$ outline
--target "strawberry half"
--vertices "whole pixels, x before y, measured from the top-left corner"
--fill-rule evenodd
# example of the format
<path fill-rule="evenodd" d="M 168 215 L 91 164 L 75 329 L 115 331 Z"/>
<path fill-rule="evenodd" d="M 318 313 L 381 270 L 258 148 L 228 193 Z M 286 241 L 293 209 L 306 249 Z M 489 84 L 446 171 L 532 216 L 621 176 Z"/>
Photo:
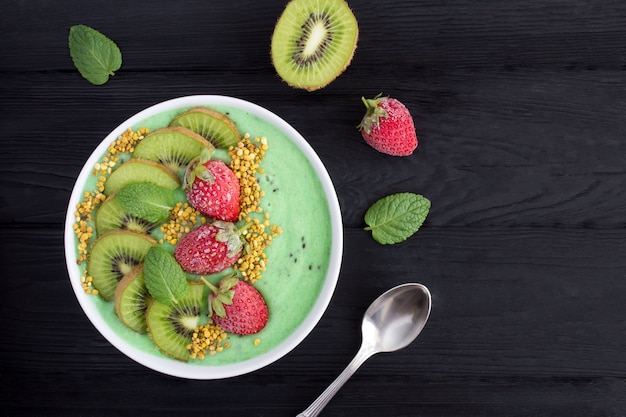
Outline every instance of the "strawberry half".
<path fill-rule="evenodd" d="M 218 159 L 210 159 L 214 148 L 208 147 L 202 151 L 201 155 L 189 164 L 186 171 L 183 186 L 190 204 L 202 213 L 215 219 L 229 222 L 233 222 L 238 219 L 240 207 L 240 185 L 239 181 L 231 169 L 222 161 Z"/>
<path fill-rule="evenodd" d="M 395 156 L 406 156 L 412 154 L 418 144 L 413 119 L 408 109 L 401 102 L 396 99 L 388 97 L 381 97 L 379 95 L 372 99 L 361 98 L 366 107 L 367 111 L 361 122 L 358 126 L 366 143 L 378 151 L 387 154 Z"/>
<path fill-rule="evenodd" d="M 212 274 L 223 270 L 231 266 L 239 259 L 243 246 L 243 242 L 239 231 L 233 223 L 221 221 L 216 221 L 211 224 L 205 224 L 193 230 L 181 239 L 174 252 L 174 257 L 185 271 L 196 274 Z"/>
<path fill-rule="evenodd" d="M 241 280 L 234 276 L 230 276 L 221 280 L 217 288 L 206 281 L 207 285 L 211 288 L 211 293 L 209 296 L 209 315 L 215 324 L 222 328 L 225 332 L 240 335 L 248 335 L 257 333 L 265 327 L 268 319 L 268 309 L 265 300 L 258 290 L 249 283 Z"/>

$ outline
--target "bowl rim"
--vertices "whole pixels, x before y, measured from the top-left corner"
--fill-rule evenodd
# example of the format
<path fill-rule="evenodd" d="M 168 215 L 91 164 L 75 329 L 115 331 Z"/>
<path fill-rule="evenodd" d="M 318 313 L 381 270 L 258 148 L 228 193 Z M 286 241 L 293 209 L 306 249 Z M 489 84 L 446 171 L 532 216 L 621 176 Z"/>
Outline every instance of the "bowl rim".
<path fill-rule="evenodd" d="M 81 307 L 91 323 L 107 341 L 128 357 L 150 369 L 172 376 L 190 379 L 222 379 L 246 374 L 260 369 L 284 357 L 303 341 L 312 331 L 324 314 L 333 296 L 339 276 L 343 250 L 343 229 L 339 202 L 332 180 L 321 160 L 303 136 L 284 120 L 269 110 L 256 104 L 239 98 L 222 95 L 190 95 L 166 100 L 153 105 L 133 115 L 119 125 L 104 138 L 91 154 L 83 166 L 77 178 L 70 195 L 64 228 L 64 249 L 69 278 L 76 297 Z M 202 366 L 192 365 L 172 359 L 155 357 L 131 345 L 110 328 L 84 290 L 80 281 L 80 271 L 77 267 L 77 260 L 73 227 L 76 207 L 82 195 L 85 182 L 91 172 L 94 165 L 105 152 L 109 145 L 127 129 L 155 114 L 179 108 L 219 105 L 239 108 L 265 120 L 279 129 L 300 149 L 312 166 L 319 179 L 326 197 L 330 214 L 331 234 L 331 245 L 329 263 L 324 282 L 319 295 L 311 310 L 293 333 L 275 347 L 258 356 L 238 363 L 214 366 Z"/>

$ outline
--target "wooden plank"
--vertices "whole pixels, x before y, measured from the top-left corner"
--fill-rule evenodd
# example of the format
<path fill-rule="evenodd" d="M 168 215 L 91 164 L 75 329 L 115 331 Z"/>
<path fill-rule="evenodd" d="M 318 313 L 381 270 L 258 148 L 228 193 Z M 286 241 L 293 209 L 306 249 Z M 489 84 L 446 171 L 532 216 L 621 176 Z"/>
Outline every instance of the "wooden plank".
<path fill-rule="evenodd" d="M 327 414 L 338 415 L 350 409 L 363 416 L 378 415 L 386 403 L 393 403 L 396 415 L 412 415 L 410 410 L 419 409 L 427 415 L 543 415 L 570 410 L 573 416 L 598 410 L 618 412 L 625 404 L 623 395 L 626 361 L 623 354 L 622 336 L 626 328 L 620 314 L 605 315 L 607 311 L 624 312 L 626 285 L 623 278 L 626 231 L 620 230 L 505 228 L 425 228 L 399 248 L 378 246 L 363 230 L 346 229 L 345 255 L 338 287 L 332 303 L 314 332 L 285 358 L 253 374 L 224 381 L 188 382 L 167 378 L 170 396 L 149 387 L 166 383 L 162 376 L 132 362 L 105 341 L 87 321 L 69 288 L 58 230 L 1 228 L 3 254 L 11 247 L 13 256 L 3 260 L 3 275 L 13 278 L 3 287 L 3 319 L 0 323 L 0 355 L 12 361 L 2 361 L 3 398 L 6 411 L 84 413 L 102 416 L 119 409 L 139 411 L 135 398 L 140 395 L 158 411 L 175 407 L 182 412 L 202 408 L 196 401 L 180 401 L 215 388 L 221 393 L 213 402 L 215 410 L 226 410 L 244 389 L 248 404 L 264 416 L 278 411 L 295 414 L 294 403 L 305 407 L 347 363 L 358 347 L 361 314 L 379 293 L 406 280 L 426 283 L 434 296 L 433 313 L 425 330 L 415 343 L 399 352 L 377 356 L 364 365 L 328 409 Z M 19 393 L 36 390 L 41 401 L 31 402 Z M 298 386 L 298 391 L 282 389 L 287 386 Z M 108 398 L 121 398 L 114 405 Z"/>
<path fill-rule="evenodd" d="M 355 63 L 360 66 L 393 62 L 423 67 L 497 68 L 505 66 L 608 67 L 618 69 L 626 63 L 624 44 L 626 7 L 621 0 L 533 1 L 516 0 L 478 4 L 470 0 L 415 2 L 411 0 L 395 1 L 373 6 L 370 2 L 353 0 L 349 2 L 360 24 L 361 34 Z M 49 2 L 25 2 L 15 0 L 4 2 L 4 17 L 0 22 L 4 35 L 2 41 L 3 56 L 12 58 L 0 60 L 0 71 L 67 71 L 72 69 L 67 44 L 69 27 L 77 23 L 95 27 L 117 42 L 124 55 L 123 71 L 188 70 L 200 69 L 257 70 L 271 68 L 269 59 L 270 41 L 274 26 L 286 2 L 260 3 L 199 3 L 182 6 L 162 0 L 152 2 L 148 12 L 145 4 L 118 0 L 86 3 L 74 2 L 67 6 Z"/>
<path fill-rule="evenodd" d="M 626 3 L 621 0 L 399 1 L 379 3 L 349 0 L 362 29 L 357 52 L 348 70 L 322 91 L 308 93 L 287 87 L 276 75 L 268 54 L 271 32 L 285 2 L 175 2 L 160 0 L 147 3 L 121 1 L 59 2 L 7 0 L 2 5 L 0 48 L 0 248 L 3 284 L 0 288 L 0 415 L 124 415 L 221 414 L 255 416 L 293 416 L 305 408 L 345 366 L 359 347 L 361 315 L 379 293 L 403 281 L 426 283 L 434 297 L 432 316 L 416 343 L 401 351 L 374 357 L 363 366 L 324 411 L 324 416 L 623 416 L 626 409 L 625 305 L 626 145 L 624 141 L 626 44 Z M 64 262 L 62 224 L 71 188 L 83 162 L 110 130 L 139 110 L 166 99 L 191 94 L 225 94 L 250 100 L 275 112 L 302 133 L 326 165 L 337 188 L 344 222 L 344 257 L 336 293 L 325 315 L 309 337 L 283 359 L 252 374 L 221 381 L 190 381 L 164 376 L 138 365 L 111 346 L 87 320 L 73 294 Z M 412 110 L 421 143 L 417 153 L 407 159 L 380 155 L 364 144 L 355 127 L 364 112 L 359 98 L 382 92 L 399 98 Z M 432 211 L 419 233 L 400 245 L 380 246 L 362 229 L 365 210 L 379 197 L 398 191 L 421 192 L 433 201 Z M 124 55 L 124 66 L 108 84 L 95 88 L 80 77 L 69 58 L 67 36 L 70 25 L 90 24 L 116 40 Z"/>
<path fill-rule="evenodd" d="M 258 103 L 282 117 L 302 133 L 326 164 L 337 189 L 345 224 L 358 227 L 369 204 L 391 192 L 410 191 L 424 194 L 434 202 L 429 222 L 434 226 L 519 226 L 608 227 L 624 224 L 626 147 L 621 121 L 626 113 L 626 97 L 623 92 L 624 74 L 615 72 L 571 72 L 526 70 L 520 71 L 428 73 L 416 74 L 408 91 L 398 72 L 387 74 L 365 96 L 381 91 L 401 97 L 413 112 L 420 140 L 417 152 L 409 158 L 395 158 L 377 153 L 365 144 L 356 128 L 364 110 L 351 84 L 366 84 L 367 74 L 357 73 L 340 80 L 323 95 L 295 92 L 275 79 L 276 95 L 266 95 L 265 87 L 273 76 L 232 74 L 212 78 L 204 74 L 145 74 L 119 77 L 103 88 L 89 88 L 75 75 L 12 75 L 1 90 L 9 105 L 0 124 L 0 138 L 4 151 L 0 155 L 0 179 L 11 195 L 0 209 L 0 223 L 52 223 L 61 221 L 72 186 L 82 164 L 107 133 L 140 109 L 176 96 L 206 93 L 233 95 Z M 249 88 L 236 85 L 240 81 L 247 82 Z M 32 112 L 36 101 L 36 117 Z"/>
<path fill-rule="evenodd" d="M 625 375 L 626 364 L 621 343 L 625 323 L 616 314 L 606 317 L 606 311 L 623 311 L 626 286 L 624 279 L 626 240 L 623 230 L 575 230 L 520 228 L 477 228 L 472 229 L 440 228 L 425 228 L 399 248 L 379 245 L 363 230 L 347 228 L 342 272 L 336 295 L 314 338 L 305 343 L 310 352 L 351 354 L 358 346 L 358 328 L 362 314 L 373 299 L 389 287 L 408 281 L 422 282 L 430 288 L 434 298 L 433 314 L 419 344 L 398 356 L 418 354 L 427 357 L 429 363 L 420 365 L 421 375 L 428 376 L 441 372 L 441 364 L 430 360 L 442 354 L 454 374 L 537 377 L 582 375 L 592 377 Z M 13 256 L 4 260 L 4 275 L 21 277 L 10 281 L 3 288 L 4 303 L 3 338 L 16 333 L 33 351 L 13 351 L 3 344 L 16 357 L 50 351 L 48 346 L 37 344 L 40 339 L 63 339 L 72 346 L 80 339 L 99 340 L 86 321 L 70 290 L 64 259 L 62 242 L 57 229 L 11 229 L 3 228 L 2 254 L 12 248 Z M 414 373 L 415 369 L 400 367 L 393 371 L 401 375 Z M 96 349 L 82 355 L 95 361 L 99 355 Z M 334 336 L 337 346 L 328 346 L 328 337 Z M 492 358 L 488 366 L 484 363 L 483 354 Z M 338 327 L 345 328 L 344 332 L 336 333 Z M 39 326 L 49 322 L 56 326 Z"/>

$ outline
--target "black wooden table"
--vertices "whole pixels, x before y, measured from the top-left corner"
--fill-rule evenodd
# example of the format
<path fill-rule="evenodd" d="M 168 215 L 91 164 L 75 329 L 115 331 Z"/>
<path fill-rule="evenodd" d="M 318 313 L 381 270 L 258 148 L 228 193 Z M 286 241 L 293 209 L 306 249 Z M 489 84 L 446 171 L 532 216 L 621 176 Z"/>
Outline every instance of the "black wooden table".
<path fill-rule="evenodd" d="M 236 1 L 7 1 L 0 12 L 0 235 L 2 262 L 0 341 L 0 415 L 150 415 L 294 416 L 306 407 L 344 367 L 358 348 L 361 315 L 376 295 L 401 282 L 418 281 L 430 287 L 434 304 L 428 325 L 415 343 L 400 352 L 375 356 L 361 368 L 323 412 L 324 416 L 626 416 L 626 4 L 622 0 L 398 1 L 349 1 L 360 24 L 359 46 L 349 69 L 328 87 L 312 93 L 292 89 L 280 81 L 269 59 L 269 40 L 284 2 Z M 63 223 L 69 196 L 78 172 L 96 145 L 119 123 L 145 107 L 175 97 L 200 94 L 230 95 L 257 103 L 284 118 L 307 139 L 325 164 L 337 189 L 344 223 L 344 256 L 338 285 L 329 308 L 311 335 L 283 359 L 252 374 L 219 381 L 194 381 L 165 376 L 137 364 L 109 344 L 86 319 L 70 287 L 63 252 Z M 413 156 L 400 158 L 379 154 L 364 143 L 355 127 L 364 112 L 360 97 L 382 92 L 398 98 L 411 109 L 421 143 Z M 423 194 L 432 201 L 432 209 L 421 231 L 402 244 L 381 247 L 362 228 L 364 211 L 377 199 L 400 190 Z M 70 25 L 89 24 L 116 41 L 123 53 L 123 67 L 106 85 L 95 87 L 80 77 L 70 60 L 67 42 Z"/>

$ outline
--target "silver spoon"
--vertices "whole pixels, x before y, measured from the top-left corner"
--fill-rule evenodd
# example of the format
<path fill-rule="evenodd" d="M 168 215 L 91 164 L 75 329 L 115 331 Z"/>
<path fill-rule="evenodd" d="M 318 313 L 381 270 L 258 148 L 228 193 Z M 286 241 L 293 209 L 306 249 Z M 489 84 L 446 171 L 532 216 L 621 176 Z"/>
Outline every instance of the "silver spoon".
<path fill-rule="evenodd" d="M 431 296 L 429 290 L 423 285 L 415 283 L 407 283 L 395 287 L 385 292 L 374 301 L 365 312 L 362 323 L 362 344 L 356 355 L 344 370 L 310 406 L 296 417 L 312 417 L 317 416 L 344 384 L 369 357 L 381 352 L 392 352 L 403 348 L 410 344 L 421 332 L 429 316 L 431 308 Z"/>

